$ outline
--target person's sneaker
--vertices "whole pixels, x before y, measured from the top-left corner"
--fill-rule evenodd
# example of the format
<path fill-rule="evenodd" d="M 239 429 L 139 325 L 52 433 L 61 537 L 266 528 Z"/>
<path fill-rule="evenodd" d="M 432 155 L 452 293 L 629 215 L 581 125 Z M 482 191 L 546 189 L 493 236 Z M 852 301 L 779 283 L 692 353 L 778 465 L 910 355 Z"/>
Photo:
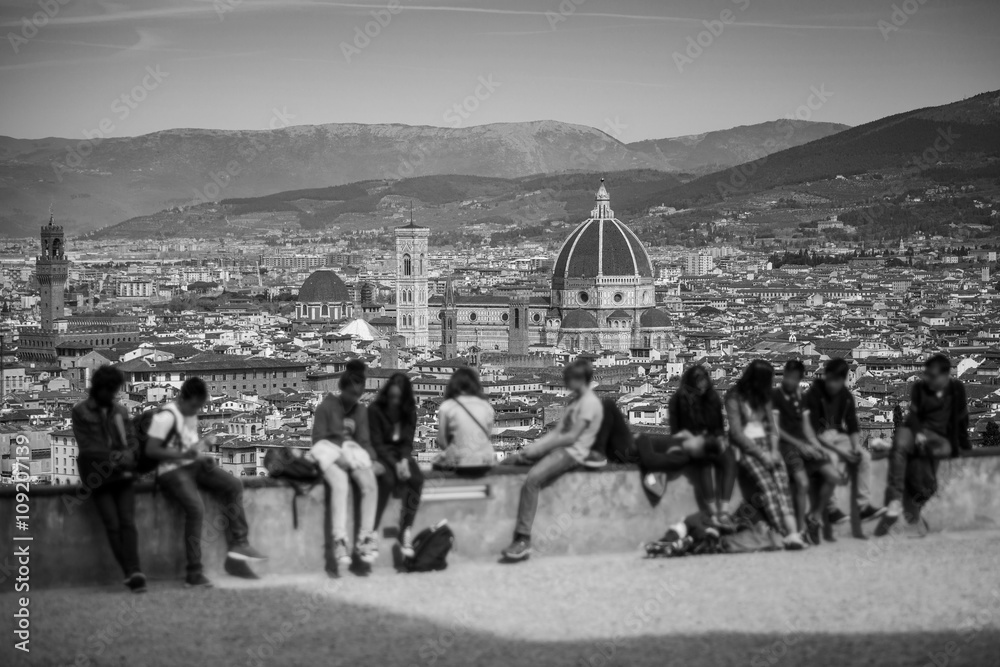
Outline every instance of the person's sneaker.
<path fill-rule="evenodd" d="M 805 535 L 809 544 L 818 545 L 821 543 L 820 533 L 824 523 L 814 516 L 806 516 L 806 528 Z"/>
<path fill-rule="evenodd" d="M 867 505 L 860 509 L 859 513 L 861 521 L 868 521 L 873 520 L 882 516 L 886 513 L 887 509 L 885 507 L 877 508 L 871 505 Z"/>
<path fill-rule="evenodd" d="M 359 559 L 364 563 L 369 564 L 373 563 L 378 557 L 378 541 L 373 533 L 368 533 L 359 539 L 356 549 Z"/>
<path fill-rule="evenodd" d="M 902 503 L 898 500 L 892 500 L 885 509 L 886 510 L 874 532 L 875 536 L 881 537 L 887 535 L 899 519 L 902 513 Z"/>
<path fill-rule="evenodd" d="M 404 558 L 414 558 L 415 553 L 413 542 L 412 528 L 405 528 L 402 532 L 399 538 L 400 552 Z"/>
<path fill-rule="evenodd" d="M 185 588 L 192 588 L 197 587 L 204 588 L 212 588 L 213 586 L 212 582 L 200 572 L 187 575 L 185 581 Z"/>
<path fill-rule="evenodd" d="M 147 581 L 145 575 L 140 572 L 135 572 L 126 579 L 124 583 L 130 589 L 132 593 L 139 594 L 147 592 Z"/>
<path fill-rule="evenodd" d="M 224 570 L 229 575 L 246 579 L 259 579 L 260 577 L 250 568 L 249 563 L 245 560 L 241 560 L 230 557 L 227 557 L 224 564 Z"/>
<path fill-rule="evenodd" d="M 268 558 L 257 550 L 248 544 L 243 544 L 232 547 L 227 553 L 227 557 L 233 559 L 245 561 L 254 561 L 265 560 Z"/>
<path fill-rule="evenodd" d="M 838 508 L 834 507 L 828 511 L 828 521 L 833 524 L 840 524 L 848 520 L 849 518 L 848 514 L 847 514 Z"/>
<path fill-rule="evenodd" d="M 346 538 L 341 537 L 334 540 L 334 560 L 341 566 L 349 566 L 352 561 L 348 544 Z"/>
<path fill-rule="evenodd" d="M 584 467 L 595 469 L 605 467 L 608 463 L 608 459 L 604 454 L 595 450 L 591 450 L 583 462 Z"/>
<path fill-rule="evenodd" d="M 509 561 L 520 561 L 528 558 L 532 552 L 530 538 L 516 537 L 509 546 L 502 551 L 502 556 Z"/>
<path fill-rule="evenodd" d="M 800 533 L 794 531 L 784 538 L 783 543 L 785 550 L 800 550 L 804 549 L 808 546 Z"/>

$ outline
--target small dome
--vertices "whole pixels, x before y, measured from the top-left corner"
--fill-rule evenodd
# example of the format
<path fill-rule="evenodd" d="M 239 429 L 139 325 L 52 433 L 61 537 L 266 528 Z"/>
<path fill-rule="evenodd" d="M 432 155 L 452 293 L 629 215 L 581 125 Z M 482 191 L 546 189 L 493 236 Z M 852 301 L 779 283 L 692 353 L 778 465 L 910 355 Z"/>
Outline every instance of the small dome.
<path fill-rule="evenodd" d="M 334 272 L 330 270 L 318 270 L 311 274 L 304 282 L 299 291 L 298 301 L 302 303 L 342 303 L 351 301 L 349 290 L 343 280 Z"/>
<path fill-rule="evenodd" d="M 640 317 L 640 327 L 645 328 L 656 328 L 669 327 L 671 324 L 670 316 L 665 312 L 659 309 L 648 309 Z"/>
<path fill-rule="evenodd" d="M 595 329 L 599 328 L 599 324 L 595 317 L 590 312 L 583 310 L 574 310 L 569 312 L 561 322 L 561 329 Z"/>

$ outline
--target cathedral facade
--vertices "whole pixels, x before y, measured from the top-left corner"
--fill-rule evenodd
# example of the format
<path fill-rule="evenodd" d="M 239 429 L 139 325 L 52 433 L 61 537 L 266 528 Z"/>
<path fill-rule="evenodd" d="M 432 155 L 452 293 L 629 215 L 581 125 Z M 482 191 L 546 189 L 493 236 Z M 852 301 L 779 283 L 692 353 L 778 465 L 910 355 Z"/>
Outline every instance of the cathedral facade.
<path fill-rule="evenodd" d="M 513 298 L 489 295 L 460 295 L 449 283 L 445 297 L 430 299 L 430 337 L 433 343 L 441 346 L 446 357 L 461 354 L 472 347 L 485 352 L 499 350 L 525 355 L 532 345 L 557 346 L 575 352 L 628 351 L 642 348 L 666 351 L 672 343 L 671 319 L 665 311 L 656 307 L 653 267 L 643 244 L 630 229 L 614 216 L 609 195 L 602 181 L 590 217 L 578 225 L 562 244 L 555 263 L 549 294 L 527 294 Z"/>

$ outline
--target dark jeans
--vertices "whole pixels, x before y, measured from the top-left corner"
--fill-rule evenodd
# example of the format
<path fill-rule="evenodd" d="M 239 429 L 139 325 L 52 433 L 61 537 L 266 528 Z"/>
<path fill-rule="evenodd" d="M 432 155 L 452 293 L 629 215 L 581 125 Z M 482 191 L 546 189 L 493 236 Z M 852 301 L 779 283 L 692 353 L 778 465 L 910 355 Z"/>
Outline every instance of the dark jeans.
<path fill-rule="evenodd" d="M 204 514 L 204 506 L 199 490 L 205 490 L 215 497 L 220 504 L 222 513 L 225 518 L 225 536 L 229 548 L 247 543 L 248 527 L 243 505 L 243 487 L 240 481 L 217 466 L 213 460 L 203 459 L 169 472 L 158 477 L 159 482 L 165 493 L 179 503 L 185 514 L 185 541 L 188 573 L 197 573 L 202 571 L 201 555 L 202 529 Z"/>
<path fill-rule="evenodd" d="M 407 457 L 410 473 L 410 478 L 404 482 L 398 479 L 394 465 L 390 463 L 382 462 L 386 469 L 385 473 L 377 477 L 378 485 L 378 498 L 375 523 L 376 530 L 380 525 L 383 513 L 391 495 L 398 494 L 401 500 L 401 513 L 399 527 L 400 532 L 413 526 L 416 513 L 419 507 L 424 480 L 422 473 L 415 460 Z"/>
<path fill-rule="evenodd" d="M 124 479 L 117 481 L 108 481 L 94 489 L 92 499 L 104 525 L 111 550 L 126 578 L 140 570 L 138 551 L 138 539 L 135 521 L 135 493 L 132 479 Z"/>
<path fill-rule="evenodd" d="M 904 493 L 909 492 L 917 507 L 923 506 L 937 490 L 936 475 L 939 460 L 931 455 L 927 446 L 921 447 L 916 442 L 916 435 L 912 429 L 904 426 L 897 430 L 889 456 L 889 466 L 885 502 L 903 499 Z M 944 450 L 950 450 L 950 443 L 946 446 L 943 438 L 934 434 L 925 434 Z"/>
<path fill-rule="evenodd" d="M 548 453 L 531 468 L 521 489 L 519 506 L 515 530 L 515 535 L 530 537 L 531 531 L 537 508 L 539 492 L 544 487 L 565 473 L 578 466 L 578 462 L 569 453 L 565 447 L 561 447 Z"/>

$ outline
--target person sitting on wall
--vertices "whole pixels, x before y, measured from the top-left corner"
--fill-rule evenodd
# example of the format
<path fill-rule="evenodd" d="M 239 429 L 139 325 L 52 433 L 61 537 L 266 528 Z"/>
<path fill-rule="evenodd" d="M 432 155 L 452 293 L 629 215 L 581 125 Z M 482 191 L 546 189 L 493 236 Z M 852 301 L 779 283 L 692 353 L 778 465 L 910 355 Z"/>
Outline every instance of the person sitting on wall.
<path fill-rule="evenodd" d="M 511 462 L 528 461 L 535 462 L 526 478 L 521 490 L 516 523 L 512 543 L 502 551 L 502 556 L 509 561 L 522 561 L 532 554 L 531 533 L 541 488 L 582 464 L 588 457 L 601 427 L 604 412 L 603 405 L 591 388 L 593 369 L 587 360 L 577 360 L 566 366 L 563 373 L 565 386 L 571 393 L 571 399 L 558 426 L 530 444 Z"/>
<path fill-rule="evenodd" d="M 113 556 L 124 574 L 124 583 L 134 593 L 146 593 L 146 576 L 141 572 L 138 550 L 138 537 L 135 519 L 134 460 L 129 459 L 138 446 L 134 425 L 127 412 L 115 399 L 124 382 L 124 377 L 120 371 L 110 366 L 102 366 L 95 371 L 91 381 L 88 398 L 73 407 L 71 416 L 72 428 L 79 450 L 77 461 L 81 484 L 90 489 L 92 501 L 101 518 Z"/>
<path fill-rule="evenodd" d="M 187 562 L 186 586 L 210 588 L 213 584 L 202 572 L 201 548 L 204 505 L 199 491 L 205 490 L 218 498 L 225 521 L 225 536 L 228 548 L 225 569 L 229 574 L 246 578 L 258 578 L 249 568 L 248 562 L 267 558 L 248 544 L 249 530 L 243 503 L 243 486 L 239 479 L 221 469 L 216 460 L 205 451 L 215 443 L 214 435 L 202 439 L 199 434 L 198 415 L 209 400 L 207 387 L 201 378 L 193 377 L 185 380 L 175 401 L 168 404 L 153 417 L 148 433 L 147 456 L 158 461 L 157 479 L 165 495 L 179 503 L 185 515 L 184 537 Z"/>
<path fill-rule="evenodd" d="M 944 354 L 935 354 L 926 360 L 923 377 L 912 389 L 909 412 L 902 425 L 897 429 L 890 452 L 886 494 L 887 511 L 875 534 L 886 535 L 902 514 L 904 491 L 909 490 L 916 514 L 908 518 L 912 524 L 918 520 L 921 508 L 937 490 L 937 467 L 940 459 L 958 456 L 961 451 L 970 449 L 968 401 L 963 383 L 951 377 L 951 362 Z M 920 480 L 919 488 L 913 488 L 912 480 Z"/>

